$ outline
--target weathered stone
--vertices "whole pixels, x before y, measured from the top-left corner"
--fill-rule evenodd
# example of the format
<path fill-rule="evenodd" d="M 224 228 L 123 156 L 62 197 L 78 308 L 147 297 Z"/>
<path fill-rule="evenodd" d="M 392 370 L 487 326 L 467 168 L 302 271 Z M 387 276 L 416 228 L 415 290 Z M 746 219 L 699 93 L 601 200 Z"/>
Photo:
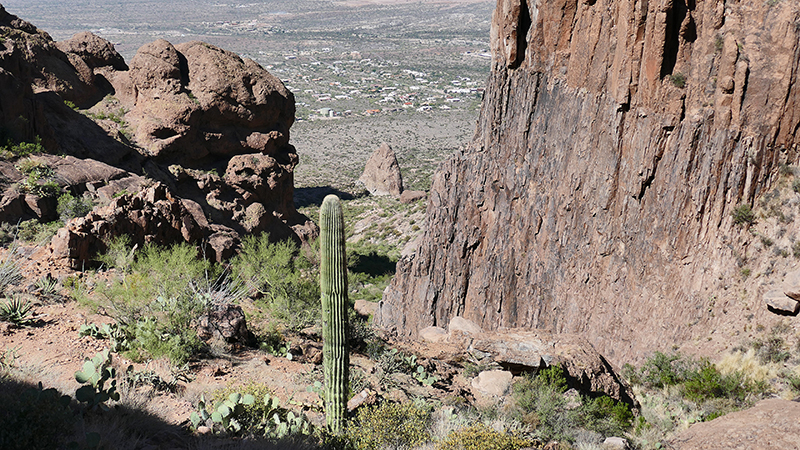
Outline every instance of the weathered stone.
<path fill-rule="evenodd" d="M 475 323 L 460 316 L 456 316 L 450 320 L 448 328 L 448 332 L 452 335 L 458 332 L 463 333 L 469 335 L 476 335 L 481 333 L 482 331 L 481 327 Z"/>
<path fill-rule="evenodd" d="M 198 320 L 198 324 L 197 331 L 200 338 L 207 341 L 214 339 L 218 339 L 230 344 L 236 343 L 246 345 L 252 345 L 255 341 L 255 336 L 247 329 L 246 319 L 243 311 L 240 306 L 227 303 L 214 304 L 207 313 L 201 316 Z"/>
<path fill-rule="evenodd" d="M 399 199 L 401 203 L 409 204 L 426 198 L 426 194 L 424 191 L 404 191 L 400 195 Z"/>
<path fill-rule="evenodd" d="M 113 236 L 127 235 L 131 238 L 132 244 L 142 245 L 153 242 L 164 245 L 180 242 L 198 242 L 208 234 L 209 230 L 199 225 L 181 201 L 172 196 L 162 184 L 156 184 L 136 194 L 125 194 L 115 199 L 107 206 L 95 209 L 85 217 L 73 220 L 65 227 L 59 230 L 48 245 L 51 260 L 63 262 L 74 268 L 79 269 L 86 266 L 95 256 L 105 250 L 106 244 Z"/>
<path fill-rule="evenodd" d="M 109 66 L 113 69 L 123 71 L 129 68 L 122 57 L 110 42 L 92 33 L 86 31 L 77 33 L 67 40 L 56 43 L 57 48 L 67 54 L 73 54 L 81 58 L 88 67 L 92 69 Z"/>
<path fill-rule="evenodd" d="M 364 171 L 359 180 L 372 195 L 390 195 L 398 198 L 403 193 L 403 183 L 399 165 L 395 154 L 392 148 L 386 143 L 382 143 L 373 153 L 367 161 Z"/>
<path fill-rule="evenodd" d="M 377 303 L 364 300 L 357 300 L 354 304 L 354 308 L 357 313 L 365 317 L 369 317 L 373 315 L 377 309 Z"/>
<path fill-rule="evenodd" d="M 775 289 L 767 292 L 763 295 L 763 299 L 767 306 L 773 310 L 783 313 L 792 314 L 796 314 L 800 308 L 800 302 L 785 295 L 783 289 Z"/>
<path fill-rule="evenodd" d="M 787 296 L 795 300 L 800 301 L 800 269 L 789 273 L 785 276 L 783 286 L 783 293 Z"/>
<path fill-rule="evenodd" d="M 585 338 L 574 334 L 553 334 L 542 331 L 516 329 L 485 332 L 475 332 L 467 333 L 461 330 L 467 328 L 474 330 L 474 326 L 468 327 L 453 327 L 451 321 L 451 330 L 448 342 L 469 351 L 478 351 L 490 355 L 492 359 L 503 366 L 520 372 L 540 369 L 552 366 L 560 366 L 565 372 L 571 386 L 584 393 L 595 393 L 602 392 L 615 399 L 620 400 L 632 405 L 636 404 L 631 388 L 618 376 L 612 366 L 594 348 Z"/>
<path fill-rule="evenodd" d="M 719 315 L 698 315 L 700 286 L 703 298 L 731 296 L 720 281 L 739 269 L 735 258 L 748 253 L 746 245 L 751 236 L 732 222 L 732 209 L 772 189 L 779 163 L 795 164 L 800 136 L 800 70 L 800 45 L 794 31 L 796 15 L 789 1 L 770 6 L 761 0 L 730 2 L 698 2 L 686 24 L 670 21 L 687 15 L 686 2 L 591 1 L 560 0 L 532 2 L 522 9 L 519 1 L 499 0 L 491 23 L 493 61 L 473 142 L 441 164 L 432 179 L 423 239 L 412 258 L 401 260 L 376 316 L 376 324 L 411 338 L 427 326 L 446 323 L 457 313 L 486 329 L 517 327 L 584 334 L 610 360 L 621 363 L 703 337 L 721 321 Z M 730 75 L 734 87 L 716 84 Z"/>
<path fill-rule="evenodd" d="M 425 341 L 433 343 L 444 342 L 448 337 L 447 331 L 439 327 L 431 326 L 420 330 L 419 334 L 419 338 Z"/>
<path fill-rule="evenodd" d="M 501 397 L 509 393 L 513 376 L 511 372 L 500 370 L 494 370 L 490 371 L 484 371 L 472 380 L 471 385 L 474 391 L 478 391 L 480 394 Z"/>
<path fill-rule="evenodd" d="M 604 440 L 603 444 L 603 449 L 608 450 L 627 450 L 630 448 L 627 440 L 623 438 L 619 437 L 609 437 Z"/>

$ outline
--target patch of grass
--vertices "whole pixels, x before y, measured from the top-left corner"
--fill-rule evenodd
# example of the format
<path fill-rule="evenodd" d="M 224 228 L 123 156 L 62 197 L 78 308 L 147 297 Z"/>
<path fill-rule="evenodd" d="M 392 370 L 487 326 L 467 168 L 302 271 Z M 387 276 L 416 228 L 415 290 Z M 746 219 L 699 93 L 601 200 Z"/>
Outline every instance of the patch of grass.
<path fill-rule="evenodd" d="M 755 215 L 750 205 L 746 204 L 741 204 L 734 209 L 732 213 L 733 220 L 735 224 L 740 225 L 749 225 L 755 222 Z"/>

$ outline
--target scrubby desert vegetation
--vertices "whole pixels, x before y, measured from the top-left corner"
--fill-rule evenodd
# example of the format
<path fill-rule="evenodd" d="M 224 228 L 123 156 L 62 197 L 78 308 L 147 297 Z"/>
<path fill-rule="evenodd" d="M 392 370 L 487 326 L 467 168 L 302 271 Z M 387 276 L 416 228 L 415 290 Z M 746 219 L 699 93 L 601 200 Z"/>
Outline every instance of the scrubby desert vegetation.
<path fill-rule="evenodd" d="M 56 325 L 40 313 L 52 306 L 73 308 L 89 319 L 66 330 L 62 340 L 93 344 L 86 363 L 71 362 L 72 381 L 42 375 L 46 365 L 7 345 L 2 356 L 3 392 L 9 406 L 2 415 L 4 434 L 3 448 L 52 448 L 71 445 L 80 448 L 139 448 L 140 443 L 196 448 L 245 448 L 272 443 L 277 448 L 356 448 L 516 449 L 556 442 L 560 448 L 598 448 L 607 436 L 625 436 L 635 448 L 659 448 L 671 435 L 692 423 L 709 420 L 774 394 L 789 398 L 800 393 L 798 340 L 786 326 L 757 330 L 757 338 L 743 342 L 718 361 L 657 352 L 637 367 L 628 364 L 621 373 L 634 386 L 639 405 L 629 405 L 574 390 L 558 366 L 516 376 L 509 394 L 490 403 L 478 401 L 469 391 L 469 381 L 481 372 L 498 367 L 477 358 L 443 360 L 428 356 L 425 348 L 398 346 L 380 336 L 367 318 L 351 309 L 351 395 L 362 393 L 368 400 L 349 415 L 343 435 L 330 436 L 320 420 L 322 412 L 322 374 L 312 351 L 320 347 L 319 262 L 316 247 L 301 248 L 291 241 L 271 242 L 266 234 L 245 239 L 241 253 L 223 264 L 211 263 L 193 245 L 131 247 L 124 237 L 111 242 L 100 266 L 59 277 L 28 281 L 22 277 L 41 233 L 20 234 L 27 226 L 10 227 L 2 267 L 4 297 L 0 310 L 6 332 L 36 335 L 43 327 Z M 349 235 L 361 238 L 347 245 L 351 307 L 356 299 L 375 303 L 391 277 L 404 236 L 384 235 L 378 225 L 356 232 L 354 225 L 373 212 L 357 198 L 347 216 Z M 204 341 L 197 335 L 198 318 L 221 303 L 241 306 L 254 339 L 249 342 Z M 291 394 L 267 378 L 249 379 L 232 361 L 294 361 Z M 202 386 L 195 381 L 222 359 L 231 362 L 225 382 Z M 386 221 L 416 213 L 418 207 L 382 198 Z M 170 422 L 143 407 L 160 399 L 167 403 L 160 415 L 183 414 Z M 162 432 L 159 444 L 148 435 Z"/>

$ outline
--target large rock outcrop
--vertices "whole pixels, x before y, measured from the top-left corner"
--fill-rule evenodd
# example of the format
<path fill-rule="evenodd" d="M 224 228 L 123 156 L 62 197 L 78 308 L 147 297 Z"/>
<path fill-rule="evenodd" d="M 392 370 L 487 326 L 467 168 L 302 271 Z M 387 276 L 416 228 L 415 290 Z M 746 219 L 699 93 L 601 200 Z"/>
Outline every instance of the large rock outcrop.
<path fill-rule="evenodd" d="M 742 296 L 724 289 L 739 270 L 735 263 L 746 231 L 734 225 L 730 214 L 739 203 L 750 203 L 775 181 L 778 164 L 796 162 L 800 130 L 800 18 L 796 2 L 643 0 L 498 0 L 492 27 L 493 62 L 475 138 L 467 148 L 444 163 L 434 176 L 427 212 L 428 227 L 416 255 L 399 261 L 398 273 L 384 295 L 376 322 L 406 337 L 460 315 L 488 329 L 516 327 L 583 333 L 611 361 L 620 362 L 703 335 L 723 318 L 713 316 L 714 295 Z M 759 309 L 760 299 L 747 297 L 738 311 L 730 307 L 724 312 L 743 315 Z"/>
<path fill-rule="evenodd" d="M 166 244 L 176 240 L 205 241 L 218 259 L 231 255 L 241 234 L 268 231 L 274 239 L 292 238 L 304 242 L 316 235 L 316 225 L 296 210 L 293 201 L 293 171 L 299 160 L 289 140 L 289 130 L 294 120 L 294 97 L 279 80 L 253 61 L 200 41 L 174 45 L 161 39 L 142 47 L 128 66 L 110 42 L 86 31 L 59 43 L 33 25 L 10 14 L 0 7 L 0 144 L 40 141 L 46 151 L 72 156 L 71 165 L 103 169 L 53 178 L 60 188 L 76 194 L 86 193 L 104 203 L 112 202 L 116 207 L 102 209 L 61 231 L 51 249 L 53 257 L 80 268 L 114 233 L 137 233 L 136 241 Z M 20 194 L 14 183 L 24 178 L 12 161 L 0 161 L 1 174 L 0 220 L 12 222 L 32 218 L 52 221 L 56 198 L 40 199 Z M 139 195 L 132 204 L 121 205 L 112 198 L 161 182 L 157 195 Z M 167 231 L 151 230 L 143 218 L 165 224 Z M 47 158 L 40 158 L 52 167 L 64 165 Z"/>

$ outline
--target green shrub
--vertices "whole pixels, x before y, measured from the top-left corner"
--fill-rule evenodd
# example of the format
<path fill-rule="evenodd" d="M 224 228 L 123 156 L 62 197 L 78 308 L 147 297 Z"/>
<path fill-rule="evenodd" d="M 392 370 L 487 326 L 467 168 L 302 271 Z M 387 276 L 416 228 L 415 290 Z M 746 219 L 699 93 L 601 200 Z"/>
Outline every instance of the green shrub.
<path fill-rule="evenodd" d="M 679 72 L 672 75 L 670 75 L 670 80 L 673 84 L 675 86 L 679 88 L 684 88 L 686 83 L 686 79 L 685 75 Z"/>
<path fill-rule="evenodd" d="M 131 241 L 129 235 L 123 235 L 113 238 L 106 244 L 107 248 L 105 253 L 98 256 L 98 260 L 109 268 L 113 268 L 123 274 L 128 273 L 132 270 L 134 259 L 134 251 L 131 245 Z"/>
<path fill-rule="evenodd" d="M 380 450 L 385 448 L 408 449 L 427 443 L 430 439 L 429 425 L 430 411 L 426 408 L 410 402 L 405 404 L 385 403 L 375 406 L 359 409 L 355 419 L 348 424 L 345 433 L 346 439 L 350 441 L 356 450 Z"/>
<path fill-rule="evenodd" d="M 532 446 L 531 442 L 515 435 L 498 432 L 482 423 L 478 423 L 459 430 L 451 431 L 445 439 L 437 445 L 437 450 L 517 450 L 526 447 Z"/>
<path fill-rule="evenodd" d="M 751 224 L 755 222 L 755 215 L 751 208 L 749 204 L 741 204 L 734 209 L 732 213 L 733 220 L 735 224 L 740 225 Z"/>
<path fill-rule="evenodd" d="M 68 221 L 73 218 L 79 217 L 83 217 L 91 211 L 93 207 L 92 201 L 88 198 L 84 197 L 75 197 L 68 193 L 64 193 L 58 198 L 57 211 L 62 222 L 66 223 Z"/>
<path fill-rule="evenodd" d="M 642 385 L 653 388 L 661 388 L 678 384 L 685 380 L 685 370 L 680 354 L 675 354 L 669 355 L 656 351 L 652 357 L 646 360 L 640 370 L 639 379 Z"/>
<path fill-rule="evenodd" d="M 7 140 L 5 145 L 0 145 L 0 156 L 6 159 L 10 159 L 16 157 L 25 157 L 32 154 L 45 153 L 45 150 L 41 143 L 41 139 L 37 136 L 33 142 L 24 142 L 14 143 Z"/>
<path fill-rule="evenodd" d="M 683 386 L 684 395 L 690 400 L 700 402 L 715 398 L 725 398 L 733 400 L 739 404 L 743 403 L 752 389 L 742 373 L 737 371 L 727 375 L 722 375 L 715 365 L 706 360 L 702 360 L 697 369 L 690 372 Z"/>
<path fill-rule="evenodd" d="M 594 398 L 582 397 L 579 406 L 568 406 L 564 395 L 568 387 L 564 372 L 559 366 L 551 366 L 534 375 L 527 374 L 513 385 L 513 396 L 517 409 L 515 413 L 517 419 L 535 429 L 532 435 L 546 442 L 552 440 L 573 441 L 579 430 L 589 430 L 605 436 L 620 435 L 631 428 L 633 420 L 632 413 L 627 405 L 605 396 Z"/>
<path fill-rule="evenodd" d="M 581 419 L 583 427 L 587 429 L 598 433 L 604 436 L 621 436 L 632 427 L 633 421 L 633 414 L 628 406 L 605 395 L 600 397 L 592 399 L 584 399 L 581 409 Z"/>
<path fill-rule="evenodd" d="M 297 246 L 292 240 L 271 243 L 267 232 L 257 236 L 248 236 L 243 239 L 241 252 L 231 262 L 232 277 L 245 283 L 251 292 L 255 293 L 262 298 L 258 301 L 269 310 L 272 316 L 286 325 L 289 329 L 298 330 L 318 322 L 321 314 L 319 304 L 320 293 L 318 281 L 318 267 L 313 266 L 298 250 Z"/>
<path fill-rule="evenodd" d="M 536 375 L 527 374 L 513 385 L 513 397 L 519 409 L 516 414 L 517 419 L 526 424 L 535 428 L 534 436 L 545 441 L 556 440 L 572 440 L 574 432 L 579 422 L 578 410 L 566 408 L 567 401 L 563 395 L 567 388 L 566 380 L 563 374 L 563 370 L 558 366 L 552 366 L 542 370 Z"/>
<path fill-rule="evenodd" d="M 130 265 L 130 273 L 123 272 L 122 276 L 108 285 L 101 283 L 96 288 L 98 305 L 106 308 L 117 323 L 130 348 L 128 356 L 135 359 L 166 357 L 173 363 L 179 365 L 187 361 L 203 347 L 202 341 L 197 337 L 194 325 L 199 316 L 205 312 L 212 297 L 204 290 L 210 279 L 217 279 L 218 268 L 207 261 L 197 258 L 197 249 L 187 244 L 179 244 L 169 248 L 147 246 L 136 254 L 136 258 Z M 107 260 L 122 265 L 129 264 L 123 255 L 129 254 L 124 241 L 118 241 L 111 247 L 116 249 L 116 256 L 107 254 Z"/>
<path fill-rule="evenodd" d="M 17 237 L 22 241 L 35 243 L 41 245 L 47 242 L 57 231 L 63 224 L 59 221 L 55 221 L 48 223 L 40 223 L 36 218 L 19 223 L 17 227 Z"/>

